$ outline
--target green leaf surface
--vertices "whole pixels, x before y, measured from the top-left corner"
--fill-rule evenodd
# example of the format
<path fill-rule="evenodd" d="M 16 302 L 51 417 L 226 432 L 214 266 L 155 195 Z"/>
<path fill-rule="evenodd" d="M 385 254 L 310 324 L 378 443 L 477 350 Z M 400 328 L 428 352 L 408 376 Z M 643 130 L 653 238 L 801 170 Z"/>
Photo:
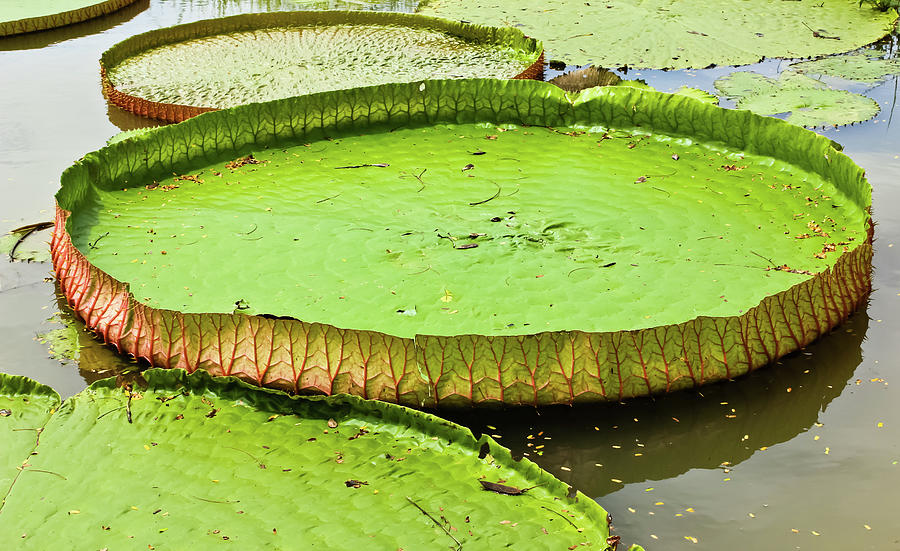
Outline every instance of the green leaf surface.
<path fill-rule="evenodd" d="M 43 30 L 73 24 L 110 13 L 136 1 L 137 0 L 107 0 L 98 2 L 97 0 L 4 0 L 0 5 L 0 37 Z"/>
<path fill-rule="evenodd" d="M 486 436 L 476 439 L 469 430 L 436 417 L 397 406 L 350 397 L 295 397 L 251 387 L 232 379 L 213 379 L 203 372 L 149 370 L 146 375 L 149 386 L 131 395 L 108 379 L 65 401 L 42 430 L 36 456 L 28 446 L 0 446 L 0 457 L 13 466 L 27 458 L 29 465 L 16 482 L 0 512 L 0 540 L 22 549 L 46 549 L 61 541 L 77 541 L 82 548 L 208 548 L 232 546 L 272 549 L 432 549 L 565 548 L 585 542 L 602 550 L 608 534 L 605 511 L 586 495 L 567 496 L 570 488 L 526 459 L 513 461 L 508 451 Z M 481 480 L 530 489 L 522 496 L 503 495 L 482 489 Z M 3 425 L 12 417 L 0 418 L 0 438 L 17 436 Z M 55 404 L 47 403 L 33 424 L 41 424 Z M 9 392 L 19 380 L 4 376 L 2 389 Z M 43 393 L 28 399 L 49 401 Z"/>
<path fill-rule="evenodd" d="M 720 78 L 715 82 L 716 88 L 724 95 L 736 100 L 738 109 L 746 109 L 762 115 L 771 115 L 788 113 L 787 122 L 801 126 L 844 125 L 867 120 L 875 116 L 879 111 L 879 105 L 875 100 L 861 95 L 842 90 L 834 90 L 823 83 L 801 74 L 791 71 L 784 71 L 777 80 L 753 72 L 736 72 Z"/>
<path fill-rule="evenodd" d="M 323 91 L 392 82 L 408 82 L 427 78 L 514 77 L 526 71 L 541 56 L 541 43 L 526 38 L 517 29 L 494 29 L 409 14 L 361 12 L 296 12 L 292 13 L 248 14 L 151 31 L 119 43 L 104 54 L 102 62 L 110 82 L 120 93 L 158 103 L 213 108 L 220 108 Z"/>
<path fill-rule="evenodd" d="M 88 210 L 73 213 L 69 229 L 75 244 L 95 266 L 130 284 L 138 299 L 151 307 L 189 312 L 227 312 L 269 314 L 404 337 L 465 334 L 504 335 L 565 330 L 612 331 L 678 323 L 698 315 L 732 316 L 805 277 L 794 273 L 766 278 L 767 262 L 749 251 L 801 271 L 819 272 L 830 263 L 813 255 L 822 251 L 823 239 L 795 239 L 808 231 L 807 223 L 828 216 L 838 220 L 827 243 L 865 240 L 865 211 L 847 202 L 829 181 L 772 157 L 636 128 L 608 128 L 598 119 L 594 130 L 561 127 L 552 129 L 478 123 L 390 129 L 252 151 L 252 159 L 197 164 L 185 173 L 120 189 L 101 189 Z M 583 307 L 602 294 L 604 316 Z M 791 189 L 768 187 L 790 173 Z M 560 177 L 578 183 L 579 193 L 558 184 Z M 252 271 L 236 258 L 254 259 Z M 648 294 L 646 282 L 657 282 Z"/>
<path fill-rule="evenodd" d="M 865 54 L 856 54 L 843 56 L 832 56 L 817 60 L 792 64 L 789 68 L 795 72 L 830 76 L 842 78 L 848 80 L 867 82 L 873 83 L 881 80 L 886 76 L 900 74 L 900 59 L 895 58 L 889 59 L 880 58 Z"/>
<path fill-rule="evenodd" d="M 114 135 L 107 140 L 107 146 L 133 137 L 138 136 L 153 130 L 153 128 L 137 128 L 135 129 L 125 130 Z"/>
<path fill-rule="evenodd" d="M 869 5 L 860 6 L 858 0 L 804 0 L 787 2 L 782 0 L 604 0 L 588 2 L 569 0 L 540 1 L 534 0 L 487 0 L 476 3 L 465 0 L 428 0 L 419 8 L 421 13 L 483 24 L 521 28 L 528 35 L 541 38 L 549 52 L 571 64 L 613 67 L 625 64 L 641 68 L 702 68 L 711 65 L 743 65 L 774 57 L 796 58 L 850 51 L 874 41 L 889 33 L 897 15 L 893 10 L 882 12 Z"/>
<path fill-rule="evenodd" d="M 536 404 L 625 397 L 680 388 L 747 372 L 807 343 L 848 315 L 868 289 L 870 191 L 861 170 L 823 138 L 778 120 L 715 107 L 691 98 L 618 86 L 589 89 L 573 96 L 549 84 L 530 81 L 471 80 L 401 84 L 312 95 L 216 113 L 115 144 L 88 156 L 63 174 L 54 246 L 57 275 L 76 313 L 109 342 L 158 366 L 200 368 L 294 391 L 343 392 L 419 405 L 504 402 Z"/>
<path fill-rule="evenodd" d="M 24 377 L 0 373 L 0 511 L 1 513 L 9 491 L 22 472 L 30 468 L 27 463 L 36 447 L 43 427 L 60 403 L 60 396 L 50 388 Z M 0 519 L 0 527 L 4 524 L 6 518 L 4 514 Z M 33 476 L 38 473 L 29 473 L 25 476 Z"/>
<path fill-rule="evenodd" d="M 674 92 L 675 94 L 693 98 L 699 101 L 713 105 L 718 105 L 719 101 L 718 96 L 701 89 L 685 86 L 683 86 Z"/>

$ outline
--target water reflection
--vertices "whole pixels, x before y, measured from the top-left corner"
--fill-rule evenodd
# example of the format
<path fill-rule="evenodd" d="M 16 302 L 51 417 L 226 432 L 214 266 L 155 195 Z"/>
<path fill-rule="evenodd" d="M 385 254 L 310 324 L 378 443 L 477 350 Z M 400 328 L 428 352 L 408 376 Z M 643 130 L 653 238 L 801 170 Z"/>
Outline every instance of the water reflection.
<path fill-rule="evenodd" d="M 0 38 L 0 51 L 39 49 L 73 39 L 104 32 L 128 21 L 148 8 L 151 0 L 137 0 L 137 1 L 110 14 L 63 27 L 8 37 Z"/>
<path fill-rule="evenodd" d="M 731 469 L 761 450 L 789 440 L 810 428 L 833 399 L 838 397 L 862 360 L 861 346 L 868 328 L 869 319 L 864 309 L 857 312 L 842 326 L 805 349 L 782 359 L 777 364 L 736 380 L 653 399 L 640 399 L 618 404 L 537 410 L 509 410 L 492 413 L 486 423 L 484 412 L 461 412 L 449 417 L 479 432 L 501 436 L 500 442 L 518 454 L 528 457 L 575 487 L 591 496 L 604 496 L 630 483 L 671 478 L 693 469 Z"/>
<path fill-rule="evenodd" d="M 77 365 L 79 373 L 87 384 L 109 377 L 127 375 L 138 371 L 143 368 L 136 362 L 118 354 L 115 348 L 106 345 L 85 326 L 69 307 L 57 283 L 55 286 L 58 311 L 54 316 L 55 326 L 40 336 L 41 341 L 47 345 L 49 354 L 64 364 L 71 363 Z"/>

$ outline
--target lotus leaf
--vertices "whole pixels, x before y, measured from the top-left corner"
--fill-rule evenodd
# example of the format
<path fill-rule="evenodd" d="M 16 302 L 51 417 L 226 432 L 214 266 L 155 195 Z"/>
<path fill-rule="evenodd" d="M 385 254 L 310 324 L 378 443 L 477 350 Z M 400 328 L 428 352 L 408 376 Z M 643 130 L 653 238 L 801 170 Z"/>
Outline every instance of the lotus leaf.
<path fill-rule="evenodd" d="M 458 78 L 471 77 L 532 78 L 543 72 L 541 43 L 525 37 L 518 29 L 501 29 L 463 24 L 408 13 L 334 12 L 295 12 L 240 15 L 151 31 L 123 41 L 106 52 L 101 60 L 105 93 L 115 105 L 141 114 L 174 121 L 208 110 L 323 91 L 390 82 L 406 82 L 428 78 Z"/>
<path fill-rule="evenodd" d="M 57 276 L 75 311 L 107 341 L 158 366 L 200 368 L 298 392 L 347 392 L 410 404 L 549 403 L 612 399 L 677 389 L 742 374 L 809 343 L 849 314 L 869 290 L 870 191 L 861 171 L 826 139 L 778 120 L 718 108 L 687 97 L 615 86 L 590 89 L 572 97 L 552 85 L 531 81 L 470 80 L 398 84 L 327 93 L 240 107 L 148 133 L 92 153 L 64 173 L 52 249 Z"/>
<path fill-rule="evenodd" d="M 99 2 L 95 0 L 4 0 L 0 6 L 0 37 L 54 28 L 81 22 L 93 18 L 108 14 L 136 1 L 137 0 L 107 0 Z"/>
<path fill-rule="evenodd" d="M 879 111 L 878 103 L 872 99 L 862 95 L 842 90 L 834 90 L 824 83 L 792 71 L 783 71 L 777 81 L 754 72 L 736 72 L 720 78 L 715 82 L 716 88 L 724 95 L 737 100 L 737 107 L 763 115 L 771 115 L 791 112 L 786 121 L 801 126 L 845 125 L 867 120 L 875 116 Z"/>
<path fill-rule="evenodd" d="M 895 11 L 881 12 L 869 5 L 859 5 L 858 0 L 804 0 L 787 2 L 782 0 L 602 0 L 587 2 L 572 0 L 491 0 L 474 4 L 466 0 L 425 0 L 419 11 L 425 14 L 492 25 L 502 25 L 520 28 L 527 34 L 540 37 L 555 57 L 577 65 L 594 64 L 609 67 L 624 65 L 645 68 L 702 68 L 711 65 L 743 65 L 774 57 L 798 58 L 850 51 L 879 39 L 890 32 L 897 15 Z"/>
<path fill-rule="evenodd" d="M 884 59 L 865 54 L 826 57 L 822 59 L 798 63 L 791 65 L 790 69 L 800 73 L 818 74 L 842 78 L 848 80 L 867 82 L 878 82 L 888 75 L 900 75 L 900 59 Z"/>
<path fill-rule="evenodd" d="M 101 381 L 60 404 L 55 393 L 22 377 L 0 375 L 0 407 L 13 413 L 0 418 L 1 490 L 6 497 L 0 509 L 0 540 L 19 548 L 48 549 L 63 541 L 77 542 L 80 548 L 207 548 L 227 544 L 263 549 L 315 548 L 340 549 L 496 549 L 505 547 L 562 549 L 583 543 L 602 550 L 609 534 L 605 511 L 593 500 L 573 490 L 525 458 L 518 461 L 487 435 L 476 439 L 468 429 L 426 414 L 393 405 L 350 397 L 294 397 L 249 386 L 234 379 L 214 379 L 201 371 L 190 375 L 178 370 L 146 371 L 147 387 L 116 387 L 114 378 Z M 481 482 L 493 482 L 525 491 L 525 495 L 505 495 L 483 489 Z"/>

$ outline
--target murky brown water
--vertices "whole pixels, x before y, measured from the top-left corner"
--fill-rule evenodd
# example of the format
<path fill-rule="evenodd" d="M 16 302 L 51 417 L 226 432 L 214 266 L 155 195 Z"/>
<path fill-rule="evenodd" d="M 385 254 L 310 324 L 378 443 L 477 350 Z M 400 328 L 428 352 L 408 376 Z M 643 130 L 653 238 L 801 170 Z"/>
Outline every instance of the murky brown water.
<path fill-rule="evenodd" d="M 896 98 L 895 80 L 882 85 L 855 89 L 880 101 L 883 111 L 876 121 L 825 133 L 867 170 L 873 187 L 876 228 L 874 287 L 869 304 L 838 330 L 778 364 L 737 381 L 651 400 L 638 400 L 622 405 L 464 414 L 454 417 L 478 431 L 501 436 L 499 441 L 530 458 L 598 500 L 613 513 L 616 531 L 627 541 L 642 542 L 648 549 L 759 550 L 783 549 L 892 551 L 900 549 L 900 521 L 894 508 L 900 483 L 900 379 L 893 378 L 900 356 L 900 142 L 900 108 L 894 121 L 890 114 Z M 98 58 L 105 49 L 130 35 L 168 25 L 241 12 L 294 8 L 290 0 L 144 0 L 111 16 L 64 29 L 0 41 L 0 233 L 30 222 L 50 219 L 60 172 L 84 153 L 100 147 L 117 131 L 150 124 L 107 104 L 100 93 Z M 81 390 L 88 382 L 134 365 L 83 335 L 80 362 L 55 361 L 35 336 L 62 325 L 48 319 L 61 312 L 48 264 L 12 264 L 0 260 L 0 371 L 26 375 L 52 386 L 66 396 Z M 662 90 L 674 90 L 684 83 L 712 91 L 712 81 L 731 68 L 684 72 L 644 71 L 637 75 Z M 752 69 L 774 75 L 786 64 L 771 60 Z M 415 1 L 386 1 L 376 7 L 411 10 Z M 331 0 L 319 5 L 340 8 L 363 7 L 361 2 Z"/>

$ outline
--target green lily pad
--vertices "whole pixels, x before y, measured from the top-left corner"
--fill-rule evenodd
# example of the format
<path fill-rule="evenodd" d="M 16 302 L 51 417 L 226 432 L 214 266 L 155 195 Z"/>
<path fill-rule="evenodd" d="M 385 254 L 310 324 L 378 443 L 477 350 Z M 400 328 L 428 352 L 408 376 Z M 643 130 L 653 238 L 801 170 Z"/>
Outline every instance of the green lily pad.
<path fill-rule="evenodd" d="M 738 109 L 746 109 L 762 115 L 771 115 L 791 112 L 786 121 L 801 126 L 845 125 L 872 119 L 880 110 L 878 103 L 872 99 L 862 95 L 842 90 L 835 90 L 821 82 L 792 71 L 784 71 L 777 80 L 752 72 L 736 72 L 717 79 L 714 84 L 722 94 L 736 100 Z"/>
<path fill-rule="evenodd" d="M 108 14 L 132 3 L 137 0 L 107 0 L 99 2 L 95 0 L 5 0 L 0 7 L 0 37 L 7 36 L 65 26 Z"/>
<path fill-rule="evenodd" d="M 519 30 L 482 27 L 411 14 L 331 11 L 239 15 L 151 31 L 125 40 L 104 53 L 102 60 L 105 92 L 112 102 L 133 112 L 173 121 L 188 117 L 172 114 L 192 109 L 191 114 L 249 103 L 324 91 L 393 82 L 408 82 L 428 78 L 464 78 L 469 77 L 532 78 L 543 71 L 541 43 L 525 37 Z"/>
<path fill-rule="evenodd" d="M 17 228 L 0 237 L 0 255 L 6 256 L 11 261 L 36 262 L 46 262 L 50 260 L 50 251 L 46 239 L 46 233 L 41 233 L 41 231 L 52 227 L 52 223 L 44 222 L 31 224 Z"/>
<path fill-rule="evenodd" d="M 847 316 L 868 292 L 870 190 L 861 170 L 816 134 L 744 111 L 725 110 L 685 97 L 615 86 L 590 89 L 572 97 L 550 84 L 531 81 L 471 80 L 398 84 L 319 94 L 213 113 L 110 146 L 88 156 L 64 173 L 53 245 L 55 270 L 74 310 L 108 342 L 157 366 L 199 368 L 297 392 L 347 392 L 410 404 L 547 403 L 614 399 L 695 385 L 747 372 L 811 341 Z"/>
<path fill-rule="evenodd" d="M 251 387 L 233 379 L 213 379 L 203 372 L 152 370 L 145 373 L 148 387 L 116 388 L 114 378 L 101 381 L 58 406 L 58 395 L 21 377 L 0 375 L 0 408 L 11 409 L 12 416 L 0 418 L 0 461 L 4 496 L 0 540 L 31 548 L 51 548 L 60 541 L 78 541 L 83 548 L 208 548 L 225 544 L 270 549 L 302 547 L 336 549 L 431 549 L 564 548 L 583 543 L 602 550 L 609 534 L 605 511 L 588 497 L 573 490 L 525 458 L 515 462 L 508 451 L 486 435 L 476 439 L 469 430 L 433 416 L 397 406 L 351 397 L 295 397 Z M 526 491 L 524 495 L 507 495 L 483 489 L 482 481 Z"/>
<path fill-rule="evenodd" d="M 0 493 L 4 496 L 21 474 L 23 461 L 27 459 L 37 446 L 41 429 L 59 405 L 60 399 L 57 393 L 51 389 L 32 380 L 19 376 L 0 374 L 0 445 Z M 0 512 L 4 513 L 5 497 L 0 499 Z"/>
<path fill-rule="evenodd" d="M 774 57 L 797 58 L 851 51 L 889 34 L 897 17 L 896 11 L 881 12 L 869 5 L 860 6 L 857 0 L 805 0 L 793 2 L 778 0 L 735 1 L 731 0 L 608 0 L 585 2 L 578 0 L 492 0 L 475 4 L 466 0 L 426 0 L 419 11 L 425 14 L 486 24 L 520 28 L 528 35 L 541 37 L 548 51 L 572 64 L 613 67 L 625 64 L 643 68 L 702 68 L 712 65 L 743 65 Z"/>
<path fill-rule="evenodd" d="M 790 69 L 799 73 L 805 73 L 831 76 L 850 80 L 874 83 L 879 81 L 888 75 L 900 75 L 900 59 L 884 59 L 865 54 L 855 54 L 853 55 L 827 57 L 822 59 L 798 63 L 791 65 Z"/>

